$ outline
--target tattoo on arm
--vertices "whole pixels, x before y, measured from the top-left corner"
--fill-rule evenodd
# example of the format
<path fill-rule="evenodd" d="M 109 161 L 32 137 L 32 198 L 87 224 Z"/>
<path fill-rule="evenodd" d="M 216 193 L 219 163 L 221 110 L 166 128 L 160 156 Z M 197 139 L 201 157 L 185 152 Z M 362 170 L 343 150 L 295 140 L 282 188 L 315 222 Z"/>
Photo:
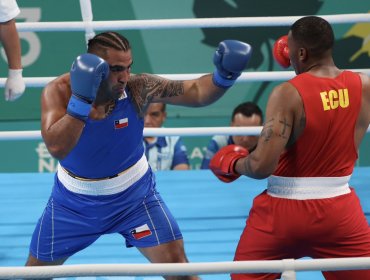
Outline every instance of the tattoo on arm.
<path fill-rule="evenodd" d="M 148 103 L 152 101 L 154 97 L 164 98 L 182 95 L 184 94 L 183 82 L 179 81 L 174 81 L 161 78 L 151 75 L 144 75 L 143 78 L 144 87 L 143 90 L 143 94 L 145 97 L 145 102 L 143 103 Z"/>
<path fill-rule="evenodd" d="M 140 113 L 143 113 L 148 104 L 156 97 L 162 98 L 183 95 L 184 91 L 183 82 L 181 81 L 174 81 L 165 79 L 154 75 L 146 74 L 137 74 L 130 77 L 128 84 L 132 97 L 136 104 L 139 109 Z"/>
<path fill-rule="evenodd" d="M 289 134 L 288 136 L 286 131 L 288 126 L 290 129 L 292 126 L 292 124 L 287 123 L 286 119 L 284 118 L 283 120 L 279 120 L 279 123 L 282 124 L 281 131 L 279 135 L 281 137 L 287 139 L 285 138 L 289 138 Z"/>
<path fill-rule="evenodd" d="M 162 97 L 168 97 L 175 96 L 179 96 L 184 94 L 184 90 L 183 83 L 180 81 L 168 81 L 165 91 L 161 96 Z"/>
<path fill-rule="evenodd" d="M 262 130 L 261 133 L 260 137 L 265 141 L 263 142 L 269 142 L 271 139 L 272 133 L 273 135 L 273 130 L 272 130 L 274 118 L 273 118 L 268 121 L 266 121 L 265 125 Z"/>
<path fill-rule="evenodd" d="M 269 142 L 274 134 L 273 128 L 273 124 L 275 120 L 274 118 L 270 119 L 271 120 L 266 121 L 265 125 L 261 133 L 261 137 L 264 141 L 265 142 Z M 288 136 L 287 131 L 288 126 L 290 129 L 292 126 L 292 124 L 289 124 L 286 120 L 285 118 L 281 120 L 278 120 L 278 122 L 280 126 L 280 132 L 277 134 L 279 137 L 286 138 L 284 139 L 289 138 L 289 134 Z"/>

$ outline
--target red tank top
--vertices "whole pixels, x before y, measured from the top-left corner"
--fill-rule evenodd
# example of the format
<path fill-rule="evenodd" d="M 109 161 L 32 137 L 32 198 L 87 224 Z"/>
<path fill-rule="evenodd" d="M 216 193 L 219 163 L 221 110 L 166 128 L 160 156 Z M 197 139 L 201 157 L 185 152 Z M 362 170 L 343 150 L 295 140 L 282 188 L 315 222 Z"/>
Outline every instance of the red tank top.
<path fill-rule="evenodd" d="M 359 75 L 349 71 L 345 71 L 335 78 L 329 78 L 317 77 L 307 73 L 301 74 L 289 81 L 298 91 L 303 102 L 306 119 L 306 124 L 304 130 L 294 145 L 290 147 L 281 155 L 278 166 L 273 175 L 289 177 L 333 177 L 346 176 L 352 174 L 353 168 L 358 156 L 354 141 L 355 126 L 361 106 L 362 84 Z"/>

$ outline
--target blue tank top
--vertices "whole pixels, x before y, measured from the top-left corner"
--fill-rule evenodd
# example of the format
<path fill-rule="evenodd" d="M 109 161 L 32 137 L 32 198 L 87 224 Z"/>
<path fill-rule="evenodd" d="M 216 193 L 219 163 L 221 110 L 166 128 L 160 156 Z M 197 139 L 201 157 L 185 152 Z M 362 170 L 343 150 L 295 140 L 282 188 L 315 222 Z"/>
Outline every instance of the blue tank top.
<path fill-rule="evenodd" d="M 85 127 L 77 144 L 72 150 L 60 163 L 67 170 L 80 177 L 89 178 L 103 178 L 115 175 L 135 164 L 142 156 L 144 152 L 143 144 L 143 133 L 144 125 L 143 118 L 139 116 L 133 103 L 129 97 L 116 101 L 116 106 L 110 115 L 101 120 L 93 120 L 89 118 L 86 123 Z"/>

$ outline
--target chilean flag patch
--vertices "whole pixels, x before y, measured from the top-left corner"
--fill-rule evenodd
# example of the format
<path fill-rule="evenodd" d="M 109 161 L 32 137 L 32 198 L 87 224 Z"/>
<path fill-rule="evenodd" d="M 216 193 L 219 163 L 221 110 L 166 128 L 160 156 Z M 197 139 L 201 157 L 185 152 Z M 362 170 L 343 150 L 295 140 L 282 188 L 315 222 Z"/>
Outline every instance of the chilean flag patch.
<path fill-rule="evenodd" d="M 124 119 L 116 120 L 114 122 L 115 129 L 120 129 L 128 126 L 128 118 L 122 118 Z"/>
<path fill-rule="evenodd" d="M 143 226 L 138 227 L 131 231 L 131 233 L 136 240 L 141 239 L 145 237 L 150 236 L 152 233 L 147 224 L 141 225 Z"/>

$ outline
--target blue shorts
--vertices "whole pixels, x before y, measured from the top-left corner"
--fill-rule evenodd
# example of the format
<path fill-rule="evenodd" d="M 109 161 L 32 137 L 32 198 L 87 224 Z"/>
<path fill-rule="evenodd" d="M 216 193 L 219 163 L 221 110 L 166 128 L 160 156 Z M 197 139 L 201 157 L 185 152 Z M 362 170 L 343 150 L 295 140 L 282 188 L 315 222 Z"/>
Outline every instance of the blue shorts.
<path fill-rule="evenodd" d="M 154 174 L 149 169 L 143 177 L 127 189 L 117 194 L 97 196 L 77 194 L 66 189 L 56 176 L 52 193 L 45 209 L 34 231 L 30 247 L 30 253 L 36 258 L 43 261 L 54 261 L 67 258 L 90 245 L 102 235 L 112 233 L 119 233 L 126 239 L 126 247 L 151 247 L 183 238 L 178 225 L 156 189 Z"/>

